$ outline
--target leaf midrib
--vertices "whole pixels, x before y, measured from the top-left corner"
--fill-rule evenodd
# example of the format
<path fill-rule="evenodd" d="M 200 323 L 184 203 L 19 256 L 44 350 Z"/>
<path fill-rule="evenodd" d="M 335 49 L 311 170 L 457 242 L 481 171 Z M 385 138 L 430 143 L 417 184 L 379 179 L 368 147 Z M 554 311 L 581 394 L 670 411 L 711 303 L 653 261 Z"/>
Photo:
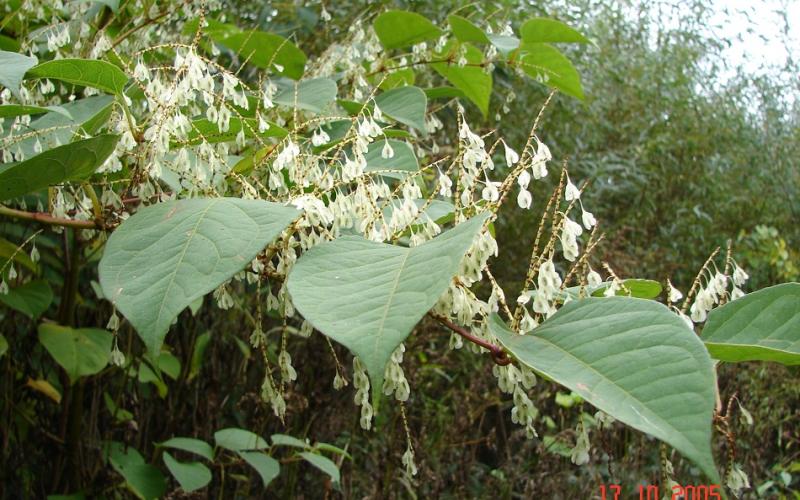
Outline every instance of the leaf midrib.
<path fill-rule="evenodd" d="M 372 355 L 375 356 L 378 352 L 379 344 L 383 337 L 385 329 L 385 323 L 395 295 L 404 269 L 412 250 L 409 248 L 406 252 L 400 265 L 391 289 L 389 293 L 389 297 L 384 308 L 383 314 L 379 326 L 378 335 L 376 335 L 373 345 L 373 350 Z"/>

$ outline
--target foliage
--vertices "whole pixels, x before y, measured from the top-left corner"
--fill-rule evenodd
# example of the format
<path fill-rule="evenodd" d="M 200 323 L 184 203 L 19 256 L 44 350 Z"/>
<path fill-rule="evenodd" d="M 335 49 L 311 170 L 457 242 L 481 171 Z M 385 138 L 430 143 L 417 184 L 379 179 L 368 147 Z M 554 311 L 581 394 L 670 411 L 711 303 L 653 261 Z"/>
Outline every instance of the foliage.
<path fill-rule="evenodd" d="M 606 413 L 580 413 L 574 446 L 547 435 L 543 441 L 581 466 L 590 459 L 589 431 L 600 434 L 617 420 L 673 446 L 714 482 L 719 480 L 711 434 L 715 425 L 730 442 L 730 401 L 722 413 L 710 354 L 724 361 L 754 360 L 752 344 L 767 344 L 775 334 L 790 346 L 797 344 L 795 283 L 744 296 L 745 273 L 728 250 L 718 270 L 712 253 L 685 296 L 669 282 L 622 278 L 605 262 L 605 279 L 592 268 L 602 236 L 576 176 L 588 175 L 587 153 L 605 137 L 585 148 L 567 128 L 554 142 L 557 159 L 574 149 L 577 167 L 550 176 L 553 154 L 540 135 L 540 122 L 556 91 L 576 99 L 553 103 L 565 123 L 574 123 L 575 101 L 588 98 L 586 106 L 608 112 L 619 102 L 599 100 L 603 88 L 585 86 L 570 56 L 593 39 L 613 39 L 608 28 L 587 35 L 554 18 L 527 15 L 509 23 L 453 11 L 437 18 L 397 9 L 368 9 L 346 29 L 305 45 L 277 19 L 225 18 L 248 7 L 234 2 L 33 2 L 11 3 L 1 29 L 10 41 L 0 55 L 2 165 L 0 169 L 0 301 L 3 305 L 0 359 L 5 365 L 3 439 L 21 454 L 4 453 L 4 470 L 22 470 L 18 479 L 6 478 L 11 494 L 118 494 L 123 487 L 142 499 L 204 490 L 224 496 L 259 496 L 280 478 L 287 491 L 300 481 L 294 462 L 305 462 L 313 476 L 325 475 L 324 491 L 342 490 L 341 464 L 351 457 L 345 446 L 309 441 L 267 429 L 285 425 L 299 408 L 301 373 L 314 381 L 308 400 L 323 397 L 321 353 L 328 352 L 334 391 L 353 383 L 361 428 L 391 429 L 387 416 L 399 407 L 405 444 L 401 459 L 407 482 L 418 474 L 415 445 L 405 410 L 411 396 L 404 358 L 425 355 L 407 348 L 424 317 L 450 331 L 449 348 L 487 355 L 500 391 L 512 395 L 509 416 L 531 438 L 557 424 L 536 407 L 534 385 L 540 376 L 573 390 L 556 401 L 564 409 L 586 401 Z M 504 246 L 505 217 L 516 201 L 516 212 L 539 217 L 536 239 L 513 269 L 516 279 L 497 281 L 489 266 Z M 505 88 L 538 88 L 537 116 L 522 116 L 527 132 L 501 135 L 515 95 Z M 765 297 L 781 311 L 766 327 L 746 330 L 747 346 L 718 325 L 729 314 L 744 324 L 757 320 Z M 737 495 L 746 479 L 728 454 L 724 467 L 726 484 Z M 695 103 L 678 84 L 665 106 L 671 112 Z M 664 154 L 672 145 L 636 141 L 646 158 Z M 60 447 L 50 456 L 29 444 L 30 435 Z M 335 26 L 323 5 L 310 26 Z M 661 458 L 664 481 L 674 479 L 666 446 Z M 186 402 L 194 399 L 217 411 L 199 415 Z M 695 39 L 679 50 L 697 61 Z M 37 474 L 39 464 L 54 470 L 46 482 Z M 632 168 L 629 173 L 647 178 L 653 172 Z M 340 360 L 353 356 L 351 376 Z M 790 364 L 792 354 L 767 359 Z M 630 209 L 631 197 L 614 208 Z M 620 58 L 612 71 L 627 70 Z M 608 129 L 627 138 L 630 130 Z M 678 229 L 667 234 L 678 245 Z"/>

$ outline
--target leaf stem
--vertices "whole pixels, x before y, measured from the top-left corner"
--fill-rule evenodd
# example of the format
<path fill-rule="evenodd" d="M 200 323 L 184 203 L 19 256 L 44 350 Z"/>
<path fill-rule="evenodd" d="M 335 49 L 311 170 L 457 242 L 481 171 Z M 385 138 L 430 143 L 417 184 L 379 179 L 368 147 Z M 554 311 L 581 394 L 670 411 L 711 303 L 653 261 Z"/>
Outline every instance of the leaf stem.
<path fill-rule="evenodd" d="M 38 222 L 43 224 L 55 226 L 70 227 L 80 229 L 99 229 L 95 221 L 79 220 L 70 219 L 55 217 L 48 213 L 40 212 L 30 212 L 14 209 L 0 205 L 0 216 L 5 216 L 18 219 Z"/>
<path fill-rule="evenodd" d="M 429 313 L 429 315 L 454 332 L 471 342 L 490 351 L 493 361 L 500 366 L 509 365 L 512 361 L 507 352 L 501 347 L 474 336 L 467 329 L 455 324 L 444 317 L 434 313 Z"/>

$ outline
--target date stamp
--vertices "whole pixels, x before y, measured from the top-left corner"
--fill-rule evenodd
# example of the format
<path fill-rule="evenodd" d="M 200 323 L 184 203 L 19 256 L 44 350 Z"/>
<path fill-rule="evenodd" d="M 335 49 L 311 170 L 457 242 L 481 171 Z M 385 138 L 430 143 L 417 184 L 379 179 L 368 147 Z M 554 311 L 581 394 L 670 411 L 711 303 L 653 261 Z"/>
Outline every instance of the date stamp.
<path fill-rule="evenodd" d="M 717 484 L 711 484 L 709 485 L 673 485 L 671 493 L 671 500 L 721 500 L 721 487 Z M 620 500 L 622 493 L 622 489 L 621 485 L 615 484 L 600 484 L 600 494 L 601 500 Z M 655 485 L 640 485 L 638 488 L 639 500 L 659 500 L 662 498 L 659 486 Z"/>

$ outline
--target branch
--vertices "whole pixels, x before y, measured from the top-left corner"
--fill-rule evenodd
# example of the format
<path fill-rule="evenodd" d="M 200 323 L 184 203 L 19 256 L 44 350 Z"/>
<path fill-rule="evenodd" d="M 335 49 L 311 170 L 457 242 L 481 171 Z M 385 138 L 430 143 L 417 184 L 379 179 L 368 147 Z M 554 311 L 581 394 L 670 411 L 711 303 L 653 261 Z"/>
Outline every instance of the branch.
<path fill-rule="evenodd" d="M 43 224 L 55 226 L 70 227 L 80 229 L 98 229 L 98 225 L 95 221 L 87 220 L 78 220 L 54 217 L 48 213 L 38 212 L 30 212 L 13 209 L 0 204 L 0 216 L 5 216 L 18 219 L 38 222 Z"/>
<path fill-rule="evenodd" d="M 507 352 L 501 347 L 481 339 L 471 334 L 467 329 L 455 324 L 444 317 L 434 313 L 429 313 L 430 316 L 454 332 L 471 342 L 490 351 L 493 361 L 500 366 L 509 365 L 512 361 Z"/>

